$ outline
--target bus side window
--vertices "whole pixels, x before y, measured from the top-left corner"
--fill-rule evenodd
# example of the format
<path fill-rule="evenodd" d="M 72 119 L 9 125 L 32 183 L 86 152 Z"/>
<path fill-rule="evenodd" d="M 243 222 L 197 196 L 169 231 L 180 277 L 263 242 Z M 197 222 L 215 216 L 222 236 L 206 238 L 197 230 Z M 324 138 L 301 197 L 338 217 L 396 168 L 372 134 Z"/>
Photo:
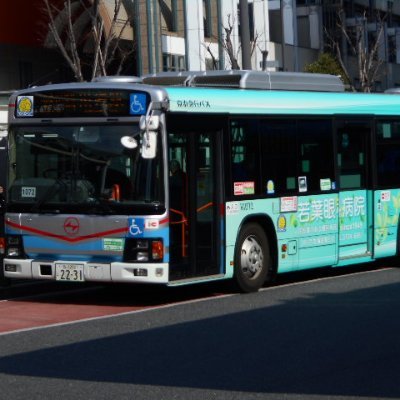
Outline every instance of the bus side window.
<path fill-rule="evenodd" d="M 231 139 L 231 173 L 232 179 L 231 186 L 229 191 L 231 192 L 235 182 L 247 182 L 250 186 L 249 192 L 246 194 L 257 194 L 259 191 L 259 176 L 260 172 L 259 167 L 259 146 L 258 121 L 249 121 L 244 119 L 244 120 L 231 121 L 230 141 Z"/>
<path fill-rule="evenodd" d="M 261 153 L 262 180 L 264 187 L 264 193 L 269 195 L 278 194 L 283 194 L 289 192 L 294 192 L 296 189 L 296 177 L 297 173 L 296 162 L 296 124 L 295 120 L 269 120 L 262 120 L 260 125 Z"/>
<path fill-rule="evenodd" d="M 376 148 L 377 156 L 377 171 L 378 185 L 381 187 L 397 187 L 400 174 L 400 121 L 379 121 L 377 124 L 377 144 Z"/>
<path fill-rule="evenodd" d="M 325 182 L 334 181 L 334 162 L 333 145 L 332 124 L 330 120 L 301 120 L 297 122 L 297 131 L 299 147 L 299 170 L 300 176 L 305 176 L 307 179 L 307 184 L 306 191 L 318 191 L 331 189 L 331 185 L 326 186 Z"/>
<path fill-rule="evenodd" d="M 350 127 L 341 131 L 338 136 L 339 141 L 338 146 L 338 164 L 340 171 L 340 188 L 344 189 L 353 188 L 361 188 L 365 183 L 365 146 L 364 138 L 361 131 L 355 128 Z"/>

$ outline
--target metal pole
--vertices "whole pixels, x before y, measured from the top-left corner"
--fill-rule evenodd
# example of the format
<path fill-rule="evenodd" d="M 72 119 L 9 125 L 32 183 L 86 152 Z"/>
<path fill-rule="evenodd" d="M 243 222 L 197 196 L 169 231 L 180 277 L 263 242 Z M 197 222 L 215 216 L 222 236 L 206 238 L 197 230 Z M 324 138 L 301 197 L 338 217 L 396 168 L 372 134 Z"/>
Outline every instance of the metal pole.
<path fill-rule="evenodd" d="M 225 64 L 225 56 L 223 47 L 221 43 L 224 41 L 223 24 L 222 7 L 222 3 L 221 1 L 217 1 L 218 13 L 218 33 L 219 43 L 218 47 L 219 55 L 219 68 L 220 70 L 224 70 Z"/>
<path fill-rule="evenodd" d="M 268 52 L 267 50 L 263 50 L 262 53 L 262 69 L 263 71 L 267 71 L 267 62 Z"/>
<path fill-rule="evenodd" d="M 251 63 L 250 40 L 249 18 L 248 7 L 248 0 L 240 0 L 240 24 L 241 30 L 242 64 L 242 69 L 247 70 L 251 70 Z"/>
<path fill-rule="evenodd" d="M 142 48 L 140 45 L 141 41 L 140 20 L 140 5 L 138 1 L 133 3 L 134 7 L 134 15 L 135 21 L 134 25 L 135 33 L 135 37 L 132 39 L 136 41 L 135 42 L 137 62 L 137 68 L 136 75 L 140 77 L 143 73 L 142 56 Z"/>
<path fill-rule="evenodd" d="M 147 52 L 148 50 L 148 72 L 150 73 L 154 73 L 154 65 L 153 60 L 154 62 L 153 56 L 154 58 L 153 39 L 153 25 L 152 16 L 153 12 L 152 1 L 150 0 L 146 0 L 147 24 L 148 46 Z"/>
<path fill-rule="evenodd" d="M 298 37 L 297 16 L 297 0 L 292 0 L 292 15 L 294 42 L 294 71 L 297 72 L 299 71 L 299 60 Z"/>
<path fill-rule="evenodd" d="M 183 0 L 184 18 L 184 28 L 185 48 L 185 66 L 186 70 L 190 70 L 189 47 L 189 41 L 188 20 L 187 22 L 188 16 L 188 8 L 187 1 Z"/>
<path fill-rule="evenodd" d="M 283 0 L 280 0 L 280 9 L 281 25 L 282 43 L 281 47 L 282 51 L 282 69 L 284 72 L 285 68 L 285 37 L 284 10 L 285 5 Z"/>

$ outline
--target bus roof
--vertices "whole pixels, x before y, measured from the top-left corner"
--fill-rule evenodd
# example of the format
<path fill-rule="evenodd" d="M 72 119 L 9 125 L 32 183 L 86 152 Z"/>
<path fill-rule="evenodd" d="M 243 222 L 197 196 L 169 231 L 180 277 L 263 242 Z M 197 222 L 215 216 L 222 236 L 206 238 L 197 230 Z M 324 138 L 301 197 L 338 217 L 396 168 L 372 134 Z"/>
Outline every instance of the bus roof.
<path fill-rule="evenodd" d="M 159 77 L 126 80 L 124 77 L 106 77 L 97 82 L 56 84 L 22 90 L 13 94 L 11 102 L 15 103 L 19 95 L 26 96 L 45 91 L 90 90 L 106 90 L 116 89 L 133 93 L 143 91 L 147 92 L 150 96 L 153 106 L 174 112 L 206 113 L 284 115 L 365 115 L 400 116 L 400 97 L 387 94 L 371 94 L 337 91 L 328 91 L 324 92 L 299 90 L 295 91 L 264 89 L 251 89 L 261 77 L 265 78 L 266 72 L 236 71 L 232 74 L 226 71 L 222 73 L 210 73 L 199 76 L 192 72 L 159 74 Z M 326 79 L 332 82 L 331 77 L 338 79 L 337 77 L 315 74 L 299 74 L 285 74 L 286 80 L 291 76 L 295 80 L 301 76 L 314 76 Z M 9 113 L 9 120 L 12 124 L 17 120 L 14 109 L 10 106 Z M 29 123 L 30 118 L 17 118 L 22 123 Z M 236 81 L 237 87 L 230 85 L 230 81 Z M 212 80 L 217 87 L 212 87 Z"/>
<path fill-rule="evenodd" d="M 171 72 L 163 72 L 142 76 L 142 82 L 146 84 L 164 86 L 212 87 L 246 89 L 263 90 L 279 90 L 302 91 L 335 92 L 343 92 L 345 87 L 340 77 L 327 74 L 307 73 L 285 72 L 275 72 L 244 70 L 214 71 L 193 71 Z"/>

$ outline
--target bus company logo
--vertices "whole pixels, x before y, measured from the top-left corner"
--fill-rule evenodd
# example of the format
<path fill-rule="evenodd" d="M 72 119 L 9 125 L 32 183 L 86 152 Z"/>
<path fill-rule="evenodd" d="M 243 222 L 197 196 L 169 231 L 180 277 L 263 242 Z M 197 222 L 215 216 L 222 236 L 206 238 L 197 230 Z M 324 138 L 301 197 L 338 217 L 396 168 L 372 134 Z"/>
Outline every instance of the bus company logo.
<path fill-rule="evenodd" d="M 207 100 L 178 100 L 177 102 L 177 106 L 180 108 L 211 108 L 210 102 Z"/>
<path fill-rule="evenodd" d="M 33 116 L 33 96 L 18 96 L 17 99 L 17 110 L 16 108 L 17 113 L 17 117 L 29 117 Z"/>
<path fill-rule="evenodd" d="M 282 214 L 278 217 L 277 224 L 278 232 L 286 232 L 287 222 L 286 217 Z"/>
<path fill-rule="evenodd" d="M 72 236 L 77 235 L 79 232 L 80 225 L 78 219 L 74 217 L 68 217 L 64 222 L 64 230 L 67 235 Z"/>

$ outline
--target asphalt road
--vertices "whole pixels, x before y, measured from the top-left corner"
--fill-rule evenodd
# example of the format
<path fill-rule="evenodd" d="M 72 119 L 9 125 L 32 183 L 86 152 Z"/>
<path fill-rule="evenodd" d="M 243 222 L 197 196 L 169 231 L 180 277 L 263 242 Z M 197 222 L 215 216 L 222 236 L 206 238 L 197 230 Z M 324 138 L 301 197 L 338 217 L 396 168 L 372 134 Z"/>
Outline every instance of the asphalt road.
<path fill-rule="evenodd" d="M 15 333 L 0 335 L 0 399 L 186 399 L 384 399 L 400 399 L 400 269 L 380 269 L 360 273 L 294 282 L 245 295 L 236 294 L 171 304 L 121 315 Z M 181 296 L 183 289 L 172 289 L 173 296 Z"/>

